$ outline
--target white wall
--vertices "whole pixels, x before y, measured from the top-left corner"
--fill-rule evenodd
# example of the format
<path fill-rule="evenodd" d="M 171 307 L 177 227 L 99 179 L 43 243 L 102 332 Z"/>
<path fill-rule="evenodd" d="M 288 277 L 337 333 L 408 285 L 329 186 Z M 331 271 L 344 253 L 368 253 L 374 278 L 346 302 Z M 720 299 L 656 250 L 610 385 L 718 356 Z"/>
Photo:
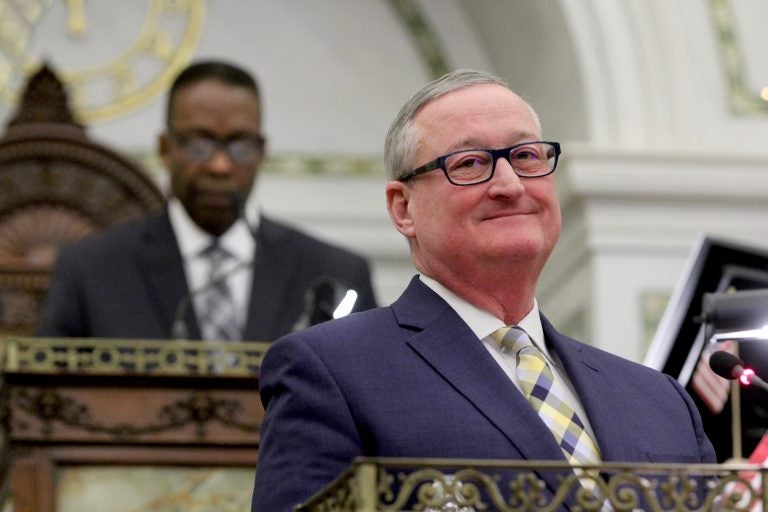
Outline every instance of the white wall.
<path fill-rule="evenodd" d="M 448 67 L 476 67 L 502 75 L 538 108 L 547 136 L 561 141 L 565 151 L 558 178 L 563 201 L 564 227 L 561 242 L 542 278 L 539 296 L 542 307 L 555 323 L 603 348 L 642 361 L 649 335 L 647 295 L 671 293 L 696 238 L 705 232 L 765 246 L 768 190 L 768 108 L 747 97 L 768 82 L 763 21 L 768 18 L 768 3 L 742 0 L 563 0 L 544 2 L 513 2 L 494 0 L 414 0 Z M 385 131 L 402 102 L 431 76 L 413 33 L 385 0 L 208 0 L 203 30 L 194 57 L 229 57 L 252 69 L 261 78 L 266 108 L 265 129 L 273 157 L 290 165 L 265 169 L 257 186 L 266 211 L 369 256 L 373 260 L 378 297 L 384 304 L 396 298 L 412 273 L 406 245 L 389 224 L 384 207 L 381 155 Z M 131 38 L 143 15 L 138 3 L 104 0 L 85 3 L 92 31 L 77 41 L 64 32 L 68 3 L 40 2 L 51 7 L 35 29 L 28 49 L 64 68 L 77 69 L 117 53 Z M 162 94 L 128 113 L 90 125 L 93 136 L 132 154 L 150 154 L 162 125 Z M 736 37 L 725 39 L 712 14 L 715 8 L 726 21 Z M 362 172 L 351 172 L 351 160 L 367 161 Z M 8 105 L 0 107 L 2 119 L 11 114 Z M 741 75 L 743 88 L 729 87 Z M 724 49 L 739 58 L 726 61 Z"/>

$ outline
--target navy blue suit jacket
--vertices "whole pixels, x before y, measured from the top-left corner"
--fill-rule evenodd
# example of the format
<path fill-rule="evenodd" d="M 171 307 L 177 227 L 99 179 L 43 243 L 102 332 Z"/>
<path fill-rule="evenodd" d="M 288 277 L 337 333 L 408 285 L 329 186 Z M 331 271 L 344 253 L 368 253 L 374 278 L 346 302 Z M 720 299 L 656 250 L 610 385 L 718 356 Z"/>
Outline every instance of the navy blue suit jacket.
<path fill-rule="evenodd" d="M 551 433 L 475 335 L 449 305 L 416 278 L 392 306 L 357 314 L 286 336 L 271 346 L 262 365 L 261 394 L 265 409 L 252 510 L 276 512 L 287 511 L 322 488 L 343 471 L 356 456 L 474 458 L 544 460 L 565 460 Z M 542 317 L 546 344 L 557 353 L 582 402 L 605 461 L 715 463 L 715 456 L 692 401 L 673 378 L 561 335 Z"/>
<path fill-rule="evenodd" d="M 172 324 L 179 304 L 189 291 L 179 248 L 167 212 L 98 233 L 62 249 L 56 261 L 37 331 L 39 336 L 165 339 L 171 336 Z M 263 216 L 259 225 L 250 300 L 243 340 L 272 341 L 289 332 L 305 309 L 305 293 L 317 277 L 330 276 L 358 292 L 357 311 L 376 307 L 368 263 L 360 256 L 318 240 Z M 185 318 L 190 339 L 200 339 L 200 330 L 193 309 L 188 307 Z"/>

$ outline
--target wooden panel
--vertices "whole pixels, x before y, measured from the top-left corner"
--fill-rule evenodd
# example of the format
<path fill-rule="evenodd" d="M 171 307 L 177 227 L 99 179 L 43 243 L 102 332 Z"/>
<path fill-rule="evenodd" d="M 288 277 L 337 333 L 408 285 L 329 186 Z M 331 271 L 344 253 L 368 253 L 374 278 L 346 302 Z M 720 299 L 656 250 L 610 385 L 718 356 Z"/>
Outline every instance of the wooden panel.
<path fill-rule="evenodd" d="M 11 479 L 11 496 L 14 512 L 55 512 L 55 498 L 54 467 L 44 449 L 33 449 L 14 453 L 13 469 Z"/>
<path fill-rule="evenodd" d="M 92 363 L 88 353 L 76 350 L 81 344 L 90 348 L 95 344 L 121 343 L 133 350 L 153 342 L 129 340 L 59 340 L 6 338 L 0 341 L 0 362 L 2 366 L 0 405 L 6 445 L 3 457 L 9 460 L 10 489 L 14 512 L 55 512 L 57 474 L 90 466 L 131 467 L 144 466 L 253 469 L 258 461 L 259 429 L 264 413 L 258 393 L 258 373 L 243 373 L 242 368 L 232 368 L 232 374 L 212 373 L 162 373 L 169 368 L 157 367 L 157 373 L 121 371 L 119 367 L 78 364 L 61 367 L 81 369 L 56 371 L 54 362 L 41 368 L 33 364 L 36 354 L 79 354 Z M 183 353 L 205 353 L 211 349 L 199 343 L 179 342 L 175 348 Z M 246 347 L 259 354 L 265 349 L 261 344 L 245 343 Z M 24 349 L 28 346 L 43 345 L 49 349 Z M 239 344 L 229 344 L 233 350 L 246 350 Z M 204 356 L 197 354 L 205 369 L 208 365 Z M 261 356 L 254 356 L 254 364 L 257 369 Z M 63 350 L 71 345 L 72 351 Z"/>
<path fill-rule="evenodd" d="M 139 388 L 103 388 L 75 387 L 66 389 L 24 386 L 12 388 L 9 399 L 11 414 L 10 435 L 16 443 L 44 442 L 65 443 L 81 442 L 98 443 L 153 443 L 180 444 L 201 442 L 219 445 L 258 445 L 258 427 L 263 415 L 256 390 L 221 390 L 217 391 Z"/>

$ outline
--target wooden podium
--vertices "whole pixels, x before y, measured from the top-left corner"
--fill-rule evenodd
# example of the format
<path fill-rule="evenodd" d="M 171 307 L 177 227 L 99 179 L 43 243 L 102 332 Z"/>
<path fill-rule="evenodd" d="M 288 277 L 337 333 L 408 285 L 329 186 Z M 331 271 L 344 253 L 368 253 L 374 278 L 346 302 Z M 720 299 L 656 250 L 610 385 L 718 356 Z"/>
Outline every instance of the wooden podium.
<path fill-rule="evenodd" d="M 208 343 L 185 341 L 146 341 L 132 340 L 8 338 L 1 341 L 2 398 L 0 402 L 3 431 L 0 471 L 4 501 L 11 501 L 14 512 L 53 512 L 57 510 L 57 476 L 61 470 L 73 467 L 207 467 L 244 468 L 252 473 L 256 463 L 259 444 L 259 428 L 263 413 L 258 393 L 258 372 L 262 357 L 269 343 Z M 103 510 L 115 510 L 106 503 Z"/>

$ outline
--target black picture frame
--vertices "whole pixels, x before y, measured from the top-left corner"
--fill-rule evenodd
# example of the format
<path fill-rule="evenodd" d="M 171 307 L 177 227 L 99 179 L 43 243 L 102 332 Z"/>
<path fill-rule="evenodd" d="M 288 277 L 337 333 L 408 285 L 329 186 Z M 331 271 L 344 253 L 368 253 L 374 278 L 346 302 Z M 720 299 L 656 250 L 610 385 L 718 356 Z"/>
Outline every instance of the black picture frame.
<path fill-rule="evenodd" d="M 733 454 L 731 406 L 727 403 L 721 413 L 713 414 L 690 387 L 690 380 L 707 342 L 701 320 L 703 297 L 705 293 L 768 289 L 768 249 L 705 235 L 695 245 L 662 317 L 646 357 L 643 363 L 677 379 L 691 395 L 701 414 L 706 432 L 715 447 L 719 462 L 742 456 L 748 456 L 768 429 L 768 392 L 754 388 L 741 389 L 742 454 Z M 768 342 L 751 340 L 739 342 L 739 356 L 760 375 L 768 375 Z"/>

